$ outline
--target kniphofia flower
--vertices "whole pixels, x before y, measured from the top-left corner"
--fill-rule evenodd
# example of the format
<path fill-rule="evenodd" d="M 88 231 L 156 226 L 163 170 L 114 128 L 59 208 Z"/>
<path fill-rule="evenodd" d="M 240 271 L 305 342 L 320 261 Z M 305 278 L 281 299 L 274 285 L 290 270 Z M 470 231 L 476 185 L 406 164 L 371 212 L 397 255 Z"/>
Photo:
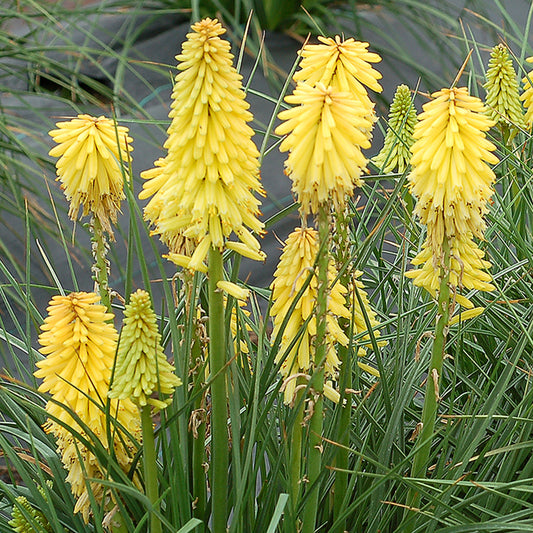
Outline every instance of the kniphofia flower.
<path fill-rule="evenodd" d="M 347 92 L 340 92 L 331 87 L 327 87 L 320 83 L 315 86 L 300 82 L 293 94 L 286 97 L 286 101 L 296 105 L 292 108 L 281 112 L 278 117 L 285 121 L 276 130 L 277 135 L 287 135 L 280 146 L 280 151 L 290 151 L 285 163 L 286 171 L 293 183 L 292 189 L 301 205 L 301 210 L 304 214 L 317 213 L 320 205 L 332 200 L 337 210 L 341 210 L 347 196 L 351 195 L 355 186 L 361 186 L 360 175 L 367 162 L 360 148 L 370 148 L 370 143 L 363 131 L 372 126 L 360 102 L 356 100 Z"/>
<path fill-rule="evenodd" d="M 99 296 L 93 293 L 75 292 L 67 296 L 54 296 L 50 303 L 39 340 L 41 347 L 40 352 L 47 357 L 38 363 L 35 377 L 44 379 L 38 390 L 52 395 L 45 408 L 50 417 L 45 424 L 45 429 L 56 437 L 63 463 L 69 472 L 67 478 L 77 499 L 75 511 L 81 513 L 87 522 L 90 512 L 90 503 L 85 478 L 103 478 L 107 475 L 101 467 L 93 453 L 73 436 L 73 431 L 79 432 L 90 440 L 96 439 L 109 450 L 113 447 L 117 462 L 126 470 L 129 466 L 134 445 L 119 427 L 121 426 L 138 440 L 140 436 L 140 420 L 137 409 L 130 400 L 118 402 L 114 399 L 108 404 L 107 397 L 116 348 L 118 334 L 110 321 L 113 317 L 99 301 Z M 90 483 L 97 500 L 101 500 L 105 490 L 97 483 Z M 110 417 L 116 421 L 117 429 L 112 424 L 113 441 L 109 443 L 108 430 Z M 81 423 L 74 419 L 69 410 L 77 414 Z M 80 455 L 84 464 L 82 469 L 79 459 Z"/>
<path fill-rule="evenodd" d="M 146 213 L 154 226 L 154 233 L 161 235 L 167 241 L 179 233 L 197 243 L 195 251 L 187 264 L 192 269 L 200 269 L 210 247 L 220 248 L 226 247 L 257 260 L 265 259 L 255 235 L 263 233 L 263 223 L 258 220 L 260 202 L 253 193 L 264 194 L 259 178 L 258 151 L 251 139 L 253 131 L 248 124 L 252 119 L 241 83 L 242 76 L 233 68 L 229 42 L 219 37 L 226 31 L 217 20 L 205 19 L 192 26 L 192 32 L 188 34 L 181 53 L 177 56 L 179 73 L 176 77 L 169 116 L 172 120 L 165 145 L 168 153 L 158 164 L 161 170 L 143 176 L 147 178 L 140 199 L 153 196 Z M 228 241 L 233 232 L 239 241 Z"/>
<path fill-rule="evenodd" d="M 56 123 L 58 129 L 52 130 L 48 133 L 57 144 L 48 154 L 54 157 L 60 157 L 56 163 L 57 175 L 65 195 L 70 204 L 69 215 L 72 220 L 76 220 L 81 206 L 83 216 L 90 214 L 99 220 L 103 228 L 112 236 L 111 224 L 116 223 L 121 201 L 124 197 L 123 188 L 123 169 L 126 176 L 131 158 L 132 140 L 126 127 L 117 125 L 111 120 L 103 116 L 95 117 L 84 114 L 70 120 Z"/>
<path fill-rule="evenodd" d="M 410 148 L 414 142 L 413 133 L 417 120 L 416 111 L 413 104 L 409 88 L 405 85 L 399 85 L 396 90 L 389 112 L 387 128 L 383 147 L 377 156 L 373 160 L 374 164 L 383 172 L 386 173 L 397 171 L 402 174 L 408 166 L 411 156 Z"/>
<path fill-rule="evenodd" d="M 120 338 L 112 386 L 109 397 L 121 400 L 130 399 L 137 405 L 142 407 L 148 404 L 152 405 L 159 409 L 166 408 L 172 398 L 163 399 L 155 396 L 161 394 L 168 396 L 172 394 L 177 386 L 181 385 L 181 380 L 176 376 L 174 367 L 167 360 L 160 343 L 161 337 L 157 327 L 157 318 L 152 308 L 149 293 L 140 289 L 131 295 L 130 302 L 125 306 L 123 327 Z"/>
<path fill-rule="evenodd" d="M 295 376 L 302 373 L 310 375 L 314 358 L 314 343 L 312 339 L 316 332 L 316 323 L 315 310 L 318 287 L 317 277 L 314 271 L 318 250 L 318 232 L 311 228 L 296 228 L 288 237 L 278 264 L 272 285 L 272 293 L 273 305 L 271 311 L 274 320 L 273 339 L 277 337 L 288 314 L 288 321 L 282 335 L 276 362 L 283 360 L 280 371 L 285 379 L 284 400 L 287 404 L 293 403 L 296 384 Z M 348 339 L 339 326 L 338 317 L 351 317 L 350 313 L 345 304 L 345 295 L 348 290 L 338 282 L 332 284 L 337 275 L 334 265 L 330 262 L 328 276 L 331 285 L 328 297 L 327 336 L 327 354 L 325 364 L 325 373 L 328 379 L 334 379 L 340 362 L 336 354 L 335 343 L 348 344 Z M 289 311 L 310 274 L 312 277 L 310 282 L 295 305 L 294 310 Z"/>
<path fill-rule="evenodd" d="M 357 41 L 352 38 L 343 41 L 338 35 L 334 38 L 326 38 L 321 36 L 317 38 L 321 44 L 307 44 L 300 53 L 302 57 L 300 68 L 294 75 L 294 80 L 314 86 L 320 83 L 327 87 L 331 86 L 340 91 L 349 93 L 363 105 L 363 114 L 371 123 L 371 127 L 365 130 L 369 139 L 374 117 L 374 105 L 368 96 L 367 87 L 376 92 L 381 92 L 382 88 L 378 81 L 382 76 L 371 64 L 381 62 L 381 58 L 378 54 L 367 51 L 369 43 Z"/>
<path fill-rule="evenodd" d="M 492 49 L 488 69 L 486 73 L 486 83 L 483 85 L 487 92 L 485 102 L 488 109 L 487 112 L 489 117 L 496 123 L 512 129 L 515 135 L 520 128 L 525 128 L 523 107 L 520 100 L 519 89 L 516 72 L 513 66 L 507 47 L 503 44 L 499 44 Z"/>
<path fill-rule="evenodd" d="M 528 75 L 523 77 L 523 92 L 520 98 L 523 102 L 524 106 L 526 110 L 525 117 L 525 121 L 528 129 L 531 129 L 533 125 L 533 87 L 531 82 L 533 81 L 533 70 Z M 533 63 L 533 57 L 530 57 L 525 60 L 529 63 Z"/>
<path fill-rule="evenodd" d="M 491 290 L 490 275 L 480 273 L 490 266 L 472 238 L 482 238 L 485 227 L 484 214 L 493 191 L 494 173 L 488 165 L 497 163 L 499 159 L 492 153 L 496 148 L 486 137 L 485 133 L 494 123 L 486 114 L 486 109 L 478 98 L 469 95 L 466 88 L 442 89 L 432 95 L 434 99 L 425 104 L 414 134 L 416 140 L 413 146 L 411 163 L 413 170 L 409 176 L 410 190 L 417 199 L 415 212 L 427 227 L 428 238 L 422 250 L 412 262 L 416 265 L 421 264 L 425 265 L 421 270 L 409 272 L 407 276 L 415 278 L 415 283 L 424 287 L 434 294 L 441 267 L 449 268 L 443 264 L 445 238 L 449 244 L 451 260 L 451 281 L 456 287 L 465 286 L 482 290 Z"/>

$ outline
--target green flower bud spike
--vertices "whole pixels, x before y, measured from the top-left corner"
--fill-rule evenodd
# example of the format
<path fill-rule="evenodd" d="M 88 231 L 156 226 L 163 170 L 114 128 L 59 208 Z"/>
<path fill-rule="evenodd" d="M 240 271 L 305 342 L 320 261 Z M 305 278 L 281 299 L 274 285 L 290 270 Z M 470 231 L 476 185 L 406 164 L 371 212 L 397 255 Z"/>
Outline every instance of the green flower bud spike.
<path fill-rule="evenodd" d="M 167 360 L 160 343 L 160 335 L 157 328 L 156 315 L 152 309 L 149 294 L 145 291 L 140 289 L 131 296 L 130 302 L 126 307 L 124 313 L 125 317 L 118 350 L 113 384 L 109 394 L 110 398 L 124 399 L 129 398 L 140 407 L 151 405 L 158 409 L 163 409 L 171 402 L 168 398 L 163 400 L 152 396 L 156 393 L 171 395 L 176 387 L 181 385 L 181 380 L 174 374 L 174 368 Z"/>
<path fill-rule="evenodd" d="M 413 133 L 417 120 L 416 110 L 413 106 L 411 92 L 408 86 L 402 84 L 397 87 L 390 109 L 388 119 L 388 124 L 383 147 L 377 156 L 373 157 L 373 163 L 385 173 L 397 171 L 402 174 L 408 166 L 411 158 L 410 148 L 414 142 Z"/>
<path fill-rule="evenodd" d="M 524 111 L 520 100 L 517 76 L 507 46 L 500 44 L 492 49 L 484 87 L 487 91 L 486 98 L 487 115 L 496 122 L 503 132 L 508 131 L 510 138 L 514 137 L 519 130 L 525 128 Z"/>

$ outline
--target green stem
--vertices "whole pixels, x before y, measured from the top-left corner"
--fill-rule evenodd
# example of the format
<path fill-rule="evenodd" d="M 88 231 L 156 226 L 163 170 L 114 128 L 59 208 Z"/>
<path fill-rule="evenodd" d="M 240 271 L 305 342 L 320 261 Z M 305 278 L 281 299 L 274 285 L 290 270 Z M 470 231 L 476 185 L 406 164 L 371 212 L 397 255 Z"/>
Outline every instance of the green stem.
<path fill-rule="evenodd" d="M 207 495 L 205 467 L 205 440 L 206 432 L 205 409 L 205 401 L 204 394 L 200 392 L 204 383 L 203 375 L 204 377 L 203 367 L 197 368 L 198 363 L 202 356 L 202 351 L 199 339 L 203 337 L 199 333 L 193 344 L 191 352 L 191 362 L 196 368 L 195 381 L 193 390 L 193 394 L 198 394 L 194 406 L 198 424 L 194 430 L 192 446 L 192 483 L 193 489 L 192 496 L 195 503 L 194 516 L 200 519 L 205 519 Z"/>
<path fill-rule="evenodd" d="M 209 254 L 209 272 L 208 276 L 209 302 L 209 350 L 211 382 L 211 469 L 212 533 L 226 533 L 227 521 L 227 502 L 229 450 L 227 422 L 227 392 L 225 368 L 226 364 L 226 348 L 225 339 L 223 294 L 217 287 L 217 282 L 223 280 L 223 265 L 222 252 L 211 247 Z"/>
<path fill-rule="evenodd" d="M 439 400 L 439 394 L 450 313 L 450 290 L 449 286 L 450 268 L 450 252 L 449 241 L 445 239 L 443 245 L 444 255 L 439 292 L 437 319 L 430 363 L 428 372 L 421 424 L 421 430 L 417 439 L 417 448 L 414 454 L 411 472 L 411 477 L 425 477 L 433 439 Z M 410 489 L 407 502 L 408 508 L 418 508 L 421 501 L 421 493 L 415 489 Z M 411 523 L 414 529 L 414 522 Z"/>
<path fill-rule="evenodd" d="M 327 323 L 328 270 L 329 260 L 328 248 L 329 234 L 329 219 L 327 206 L 323 205 L 319 209 L 318 217 L 319 237 L 318 280 L 316 313 L 315 366 L 310 383 L 310 389 L 313 402 L 311 406 L 312 412 L 309 427 L 308 452 L 308 485 L 307 502 L 303 512 L 303 522 L 302 533 L 314 533 L 318 508 L 319 488 L 318 480 L 321 472 L 323 415 L 323 391 L 325 375 L 325 364 L 327 349 L 326 339 Z"/>
<path fill-rule="evenodd" d="M 150 522 L 151 524 L 150 533 L 161 533 L 162 529 L 161 522 L 157 515 L 160 509 L 158 482 L 158 473 L 155 442 L 151 412 L 151 405 L 144 405 L 141 410 L 141 414 L 143 441 L 143 460 L 146 494 L 152 505 L 151 516 Z"/>
<path fill-rule="evenodd" d="M 337 437 L 337 441 L 340 445 L 337 451 L 335 460 L 337 469 L 335 473 L 334 496 L 334 522 L 337 522 L 339 516 L 343 513 L 345 506 L 344 502 L 348 488 L 349 449 L 350 443 L 351 411 L 351 402 L 349 396 L 344 403 L 345 395 L 341 393 L 341 401 L 336 408 L 340 410 L 339 423 L 339 432 Z M 352 366 L 350 346 L 339 346 L 338 355 L 341 362 L 339 373 L 339 384 L 342 391 L 352 388 Z M 349 326 L 349 322 L 344 319 L 338 321 L 344 332 L 348 332 Z M 339 523 L 338 531 L 344 531 L 346 527 L 345 519 L 343 523 Z"/>
<path fill-rule="evenodd" d="M 94 263 L 92 269 L 96 285 L 99 292 L 102 304 L 109 310 L 111 306 L 111 302 L 108 281 L 109 263 L 106 257 L 109 247 L 100 222 L 98 218 L 93 215 L 92 222 L 92 229 L 93 233 L 92 242 L 92 248 Z"/>
<path fill-rule="evenodd" d="M 302 451 L 302 426 L 304 415 L 303 391 L 299 391 L 295 399 L 295 407 L 297 411 L 291 433 L 290 441 L 290 491 L 292 502 L 292 506 L 295 517 L 298 506 L 302 475 L 301 471 Z"/>

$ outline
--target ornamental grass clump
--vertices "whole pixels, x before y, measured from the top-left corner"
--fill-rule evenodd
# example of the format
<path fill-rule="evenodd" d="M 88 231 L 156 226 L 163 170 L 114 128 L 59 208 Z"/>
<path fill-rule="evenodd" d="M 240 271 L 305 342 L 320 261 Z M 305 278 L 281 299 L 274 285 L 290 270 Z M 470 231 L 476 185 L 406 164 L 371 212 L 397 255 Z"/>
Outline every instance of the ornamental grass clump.
<path fill-rule="evenodd" d="M 106 491 L 95 479 L 107 479 L 109 474 L 88 446 L 74 436 L 77 432 L 90 442 L 100 442 L 113 456 L 125 472 L 129 469 L 137 445 L 131 438 L 138 442 L 140 438 L 140 419 L 137 408 L 130 400 L 119 401 L 107 400 L 118 335 L 110 320 L 114 317 L 99 301 L 99 296 L 93 293 L 74 292 L 67 296 L 54 296 L 50 303 L 39 340 L 44 360 L 38 362 L 35 376 L 43 379 L 38 391 L 50 393 L 51 397 L 45 406 L 49 417 L 44 429 L 55 436 L 63 464 L 68 471 L 67 479 L 76 498 L 75 512 L 80 512 L 87 523 L 91 512 L 91 503 L 87 488 L 88 482 L 96 502 L 102 502 Z M 80 422 L 73 417 L 72 413 L 76 414 Z M 111 424 L 111 436 L 108 430 Z"/>
<path fill-rule="evenodd" d="M 388 173 L 396 171 L 402 173 L 408 168 L 411 157 L 410 149 L 414 141 L 413 134 L 417 121 L 416 111 L 412 101 L 411 91 L 408 86 L 403 84 L 397 87 L 389 112 L 386 132 L 383 146 L 378 155 L 373 158 L 373 163 L 384 173 Z"/>
<path fill-rule="evenodd" d="M 498 44 L 492 50 L 486 75 L 486 82 L 484 86 L 486 93 L 485 103 L 488 115 L 506 134 L 506 138 L 513 138 L 521 129 L 525 129 L 524 111 L 520 99 L 517 77 L 508 49 L 504 44 Z"/>
<path fill-rule="evenodd" d="M 170 256 L 194 270 L 201 270 L 210 248 L 230 248 L 245 256 L 258 260 L 265 259 L 255 235 L 263 233 L 263 223 L 258 220 L 260 202 L 253 194 L 264 194 L 259 178 L 258 152 L 251 138 L 254 132 L 247 124 L 252 118 L 241 82 L 242 76 L 233 68 L 229 42 L 219 38 L 226 31 L 217 20 L 205 19 L 192 26 L 192 32 L 188 34 L 181 53 L 177 56 L 179 73 L 176 77 L 169 117 L 172 121 L 168 131 L 168 138 L 164 145 L 168 154 L 156 163 L 158 170 L 144 173 L 146 180 L 140 199 L 152 197 L 144 212 L 154 226 L 154 232 L 167 242 L 181 235 L 195 242 L 195 252 L 187 259 Z M 233 233 L 238 238 L 238 242 L 228 240 Z"/>

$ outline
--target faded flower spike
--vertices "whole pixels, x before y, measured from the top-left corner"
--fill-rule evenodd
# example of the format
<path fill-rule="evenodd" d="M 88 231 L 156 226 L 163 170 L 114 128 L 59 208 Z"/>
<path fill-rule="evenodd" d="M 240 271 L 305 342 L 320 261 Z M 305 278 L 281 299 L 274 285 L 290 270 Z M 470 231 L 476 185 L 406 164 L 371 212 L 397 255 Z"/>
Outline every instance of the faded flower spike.
<path fill-rule="evenodd" d="M 326 38 L 321 36 L 317 38 L 321 44 L 307 44 L 300 53 L 303 59 L 300 64 L 300 69 L 294 74 L 294 80 L 314 86 L 320 83 L 327 87 L 331 86 L 340 91 L 352 94 L 362 105 L 364 110 L 363 115 L 371 120 L 371 127 L 365 130 L 369 139 L 374 115 L 374 105 L 368 96 L 365 86 L 376 92 L 381 92 L 382 88 L 378 81 L 383 76 L 372 67 L 372 63 L 377 63 L 381 61 L 380 55 L 367 51 L 369 44 L 365 42 L 356 41 L 352 38 L 342 41 L 339 35 L 334 38 Z"/>
<path fill-rule="evenodd" d="M 416 111 L 413 104 L 410 90 L 408 86 L 404 85 L 400 85 L 396 90 L 389 112 L 387 128 L 383 147 L 377 156 L 373 159 L 373 163 L 384 173 L 395 172 L 403 173 L 409 164 L 411 156 L 410 148 L 414 142 L 413 133 L 417 120 Z"/>
<path fill-rule="evenodd" d="M 132 140 L 126 127 L 117 125 L 111 120 L 102 116 L 97 118 L 86 114 L 65 122 L 56 123 L 58 129 L 52 130 L 48 133 L 58 145 L 49 151 L 50 156 L 59 157 L 56 166 L 58 179 L 67 199 L 70 203 L 69 216 L 75 221 L 81 206 L 83 216 L 90 214 L 99 220 L 104 230 L 113 235 L 111 224 L 116 223 L 121 201 L 124 197 L 123 188 L 123 169 L 126 176 L 131 158 Z"/>
<path fill-rule="evenodd" d="M 491 290 L 486 276 L 479 277 L 479 270 L 488 267 L 488 262 L 481 260 L 483 256 L 473 241 L 473 237 L 483 238 L 485 223 L 483 216 L 487 211 L 487 204 L 492 194 L 495 176 L 488 164 L 497 164 L 498 158 L 492 153 L 496 147 L 486 139 L 485 133 L 495 123 L 486 116 L 486 109 L 478 98 L 469 95 L 466 88 L 442 89 L 432 95 L 434 99 L 423 106 L 424 110 L 415 129 L 411 163 L 413 170 L 409 176 L 410 190 L 417 199 L 415 212 L 427 227 L 428 237 L 423 249 L 414 260 L 413 264 L 421 264 L 430 261 L 424 272 L 407 274 L 433 294 L 436 289 L 434 275 L 439 276 L 440 267 L 449 268 L 443 264 L 445 240 L 451 255 L 453 272 L 450 279 L 455 286 L 475 286 L 473 279 L 467 282 L 469 271 L 479 278 L 479 290 Z"/>
<path fill-rule="evenodd" d="M 533 125 L 533 89 L 532 85 L 533 77 L 533 70 L 528 75 L 523 78 L 523 92 L 520 98 L 523 102 L 526 110 L 525 117 L 525 121 L 528 129 L 531 129 Z M 530 57 L 525 60 L 529 63 L 533 63 L 533 57 Z"/>
<path fill-rule="evenodd" d="M 52 400 L 47 403 L 46 410 L 52 417 L 45 423 L 45 430 L 56 436 L 63 463 L 69 472 L 67 479 L 71 484 L 73 494 L 77 497 L 75 512 L 81 512 L 86 522 L 91 512 L 90 501 L 87 491 L 86 478 L 104 478 L 108 476 L 91 451 L 73 436 L 73 431 L 79 432 L 90 440 L 96 439 L 109 450 L 112 446 L 118 463 L 127 471 L 134 445 L 119 427 L 123 427 L 131 435 L 140 440 L 140 418 L 133 402 L 112 400 L 108 405 L 107 397 L 118 335 L 114 327 L 109 321 L 113 317 L 99 301 L 99 296 L 93 293 L 75 292 L 67 296 L 56 296 L 51 300 L 39 340 L 41 347 L 40 352 L 47 358 L 37 363 L 38 369 L 34 376 L 44 379 L 38 390 L 52 394 Z M 103 498 L 104 488 L 96 482 L 91 482 L 91 487 L 98 502 Z M 64 405 L 79 416 L 80 424 L 76 421 Z M 108 438 L 110 423 L 114 440 L 110 445 Z M 83 468 L 79 461 L 80 455 L 84 463 Z"/>
<path fill-rule="evenodd" d="M 483 85 L 487 92 L 485 103 L 488 109 L 487 113 L 490 118 L 503 127 L 511 127 L 514 136 L 521 128 L 525 128 L 524 113 L 520 99 L 519 90 L 516 73 L 512 63 L 507 47 L 503 44 L 499 44 L 492 49 L 491 56 L 489 62 L 489 67 L 486 73 L 486 83 Z"/>
<path fill-rule="evenodd" d="M 233 56 L 228 42 L 219 37 L 226 31 L 217 20 L 205 19 L 193 25 L 178 59 L 180 72 L 176 77 L 169 116 L 172 120 L 165 146 L 169 153 L 156 164 L 161 169 L 145 175 L 146 181 L 140 199 L 153 197 L 145 213 L 155 227 L 154 231 L 167 241 L 180 234 L 195 241 L 197 245 L 188 265 L 193 270 L 201 269 L 210 247 L 223 249 L 233 232 L 252 258 L 261 260 L 265 257 L 255 236 L 263 232 L 263 223 L 258 220 L 260 202 L 253 193 L 265 194 L 259 182 L 259 154 L 251 138 L 254 132 L 247 124 L 252 118 L 241 83 L 242 77 L 232 65 Z"/>
<path fill-rule="evenodd" d="M 171 395 L 176 387 L 181 385 L 181 380 L 176 376 L 174 367 L 167 360 L 160 343 L 161 339 L 157 326 L 156 316 L 152 308 L 149 293 L 140 289 L 133 294 L 124 312 L 124 324 L 121 335 L 118 349 L 113 381 L 109 396 L 120 400 L 129 399 L 141 407 L 149 404 L 159 409 L 164 409 L 170 402 L 172 398 L 164 399 L 159 398 L 160 393 L 166 396 Z"/>
<path fill-rule="evenodd" d="M 276 362 L 283 360 L 281 372 L 285 379 L 284 396 L 285 403 L 289 404 L 293 402 L 297 383 L 296 374 L 310 374 L 311 366 L 314 359 L 314 343 L 312 338 L 316 335 L 316 323 L 315 312 L 318 284 L 315 273 L 315 263 L 319 247 L 317 230 L 309 228 L 296 228 L 288 237 L 275 273 L 272 288 L 273 305 L 271 311 L 274 322 L 272 338 L 276 338 L 286 318 L 291 313 L 282 335 Z M 335 350 L 336 341 L 346 346 L 349 340 L 338 325 L 338 317 L 350 318 L 351 314 L 345 305 L 346 288 L 337 282 L 331 286 L 328 297 L 327 334 L 327 353 L 325 367 L 326 377 L 334 379 L 340 363 Z M 289 310 L 308 278 L 312 274 L 310 282 L 297 302 L 293 311 Z M 328 276 L 329 282 L 333 283 L 338 274 L 330 261 Z M 296 340 L 294 345 L 289 351 L 289 346 Z"/>
<path fill-rule="evenodd" d="M 286 97 L 286 101 L 297 106 L 279 113 L 279 118 L 285 121 L 276 130 L 277 135 L 287 135 L 280 146 L 280 151 L 289 151 L 289 155 L 285 163 L 286 172 L 293 181 L 292 189 L 301 205 L 301 210 L 304 214 L 317 213 L 320 205 L 332 200 L 338 211 L 344 206 L 346 197 L 352 194 L 354 187 L 361 185 L 360 175 L 367 162 L 360 148 L 370 148 L 370 142 L 362 131 L 372 126 L 370 121 L 364 117 L 364 109 L 349 93 L 339 92 L 331 87 L 326 87 L 320 83 L 315 87 L 301 82 L 295 89 L 293 94 Z"/>

